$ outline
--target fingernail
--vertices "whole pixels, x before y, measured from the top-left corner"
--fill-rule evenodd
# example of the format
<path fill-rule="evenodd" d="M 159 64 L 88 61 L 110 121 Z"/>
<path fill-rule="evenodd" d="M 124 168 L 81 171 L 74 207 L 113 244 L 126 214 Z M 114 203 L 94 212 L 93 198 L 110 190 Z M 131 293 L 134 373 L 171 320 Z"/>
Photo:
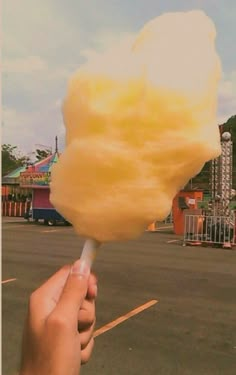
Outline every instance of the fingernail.
<path fill-rule="evenodd" d="M 96 298 L 98 293 L 98 289 L 96 284 L 95 283 L 93 287 L 94 293 L 94 297 Z"/>
<path fill-rule="evenodd" d="M 86 263 L 86 262 L 78 260 L 73 264 L 73 265 L 71 269 L 71 274 L 77 274 L 79 276 L 88 278 L 86 277 L 88 277 L 90 273 L 90 269 Z"/>

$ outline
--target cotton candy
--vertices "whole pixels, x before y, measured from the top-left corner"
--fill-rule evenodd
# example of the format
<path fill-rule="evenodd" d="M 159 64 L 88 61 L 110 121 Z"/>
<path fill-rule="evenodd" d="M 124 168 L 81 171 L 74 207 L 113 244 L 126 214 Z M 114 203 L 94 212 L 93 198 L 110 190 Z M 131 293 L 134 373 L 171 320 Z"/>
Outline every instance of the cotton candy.
<path fill-rule="evenodd" d="M 64 121 L 66 128 L 66 148 L 52 171 L 51 186 L 51 201 L 55 207 L 74 227 L 79 234 L 102 242 L 131 239 L 142 233 L 149 224 L 156 220 L 163 220 L 171 210 L 172 201 L 177 192 L 186 185 L 189 179 L 199 173 L 205 162 L 218 156 L 221 150 L 219 133 L 216 117 L 218 84 L 221 73 L 220 61 L 215 49 L 216 32 L 213 22 L 201 11 L 193 11 L 164 14 L 147 23 L 134 39 L 125 39 L 107 51 L 95 56 L 79 69 L 70 80 L 63 108 Z"/>

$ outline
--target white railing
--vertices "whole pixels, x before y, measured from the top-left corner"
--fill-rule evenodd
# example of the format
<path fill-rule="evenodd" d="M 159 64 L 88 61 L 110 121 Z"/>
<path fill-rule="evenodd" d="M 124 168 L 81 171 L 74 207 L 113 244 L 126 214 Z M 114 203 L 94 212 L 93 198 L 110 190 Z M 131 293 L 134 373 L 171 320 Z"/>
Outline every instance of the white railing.
<path fill-rule="evenodd" d="M 195 243 L 204 244 L 204 243 L 208 244 L 221 245 L 229 247 L 233 244 L 235 244 L 235 217 L 233 212 L 230 217 L 226 216 L 219 216 L 197 215 L 185 215 L 184 240 L 184 245 L 189 243 L 191 244 Z"/>

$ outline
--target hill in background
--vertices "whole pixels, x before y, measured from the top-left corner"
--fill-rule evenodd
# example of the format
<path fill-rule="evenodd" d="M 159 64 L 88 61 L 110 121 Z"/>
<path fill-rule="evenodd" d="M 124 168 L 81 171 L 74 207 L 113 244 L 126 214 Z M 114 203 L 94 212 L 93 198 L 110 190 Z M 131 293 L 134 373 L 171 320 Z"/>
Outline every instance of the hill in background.
<path fill-rule="evenodd" d="M 233 146 L 233 187 L 235 190 L 236 186 L 236 115 L 234 115 L 228 119 L 225 123 L 219 126 L 219 130 L 221 134 L 226 131 L 230 132 L 232 136 Z M 204 166 L 201 172 L 195 177 L 191 180 L 189 182 L 186 187 L 188 189 L 192 188 L 195 189 L 200 189 L 209 190 L 210 188 L 210 166 L 211 162 L 207 162 Z"/>

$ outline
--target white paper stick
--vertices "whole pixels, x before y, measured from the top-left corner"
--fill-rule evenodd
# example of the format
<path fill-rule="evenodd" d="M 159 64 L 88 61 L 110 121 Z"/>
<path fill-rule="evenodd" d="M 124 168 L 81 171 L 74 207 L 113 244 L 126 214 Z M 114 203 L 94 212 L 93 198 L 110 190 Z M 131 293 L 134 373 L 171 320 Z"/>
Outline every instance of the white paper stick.
<path fill-rule="evenodd" d="M 96 251 L 101 244 L 101 243 L 93 239 L 87 239 L 85 242 L 81 255 L 80 259 L 81 261 L 81 267 L 83 267 L 85 265 L 89 267 L 90 270 L 91 268 L 96 255 Z"/>

